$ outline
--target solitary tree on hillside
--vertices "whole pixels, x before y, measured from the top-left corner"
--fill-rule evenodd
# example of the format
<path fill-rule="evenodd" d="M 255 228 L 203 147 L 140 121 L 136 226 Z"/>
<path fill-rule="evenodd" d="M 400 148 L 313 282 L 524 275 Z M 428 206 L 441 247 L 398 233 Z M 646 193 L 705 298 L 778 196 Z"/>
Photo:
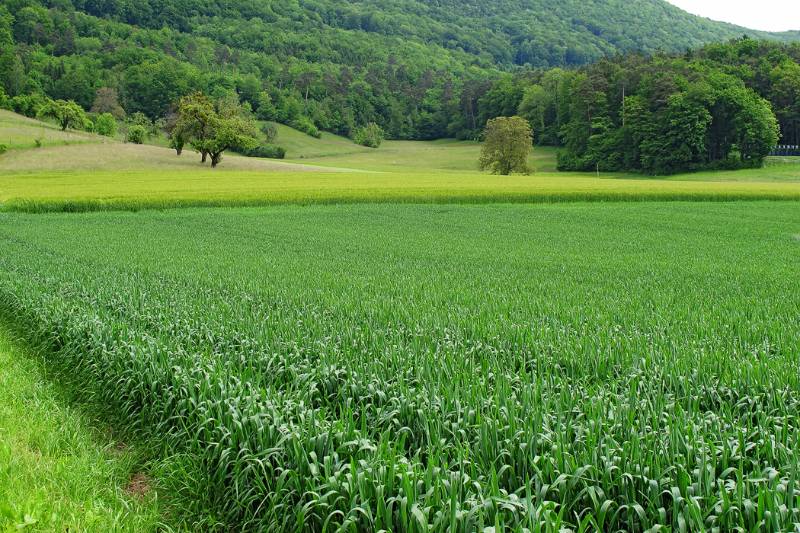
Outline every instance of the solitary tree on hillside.
<path fill-rule="evenodd" d="M 69 128 L 78 129 L 85 127 L 88 121 L 88 118 L 84 110 L 75 101 L 55 100 L 48 100 L 40 109 L 37 115 L 40 118 L 53 118 L 58 122 L 62 130 L 65 131 Z"/>
<path fill-rule="evenodd" d="M 514 117 L 499 117 L 488 121 L 484 133 L 485 140 L 481 153 L 479 162 L 481 170 L 489 170 L 493 173 L 507 175 L 513 172 L 522 173 L 528 173 L 529 169 L 527 163 L 528 157 L 531 151 L 533 139 L 530 124 L 523 118 L 516 116 Z"/>
<path fill-rule="evenodd" d="M 223 100 L 213 102 L 200 92 L 183 98 L 180 103 L 178 112 L 179 116 L 171 134 L 171 144 L 179 154 L 184 143 L 190 144 L 202 157 L 204 163 L 210 155 L 212 168 L 216 167 L 221 160 L 224 152 L 230 149 L 250 150 L 258 146 L 256 123 L 245 111 L 237 101 Z"/>

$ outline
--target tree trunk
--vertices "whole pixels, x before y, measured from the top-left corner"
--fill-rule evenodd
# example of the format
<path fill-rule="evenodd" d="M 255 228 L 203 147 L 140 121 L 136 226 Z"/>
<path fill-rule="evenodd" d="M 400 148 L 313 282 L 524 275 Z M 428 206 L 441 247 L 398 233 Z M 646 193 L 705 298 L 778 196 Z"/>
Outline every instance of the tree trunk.
<path fill-rule="evenodd" d="M 211 157 L 211 166 L 212 168 L 216 168 L 220 161 L 222 156 L 222 152 L 214 154 L 212 152 Z"/>
<path fill-rule="evenodd" d="M 208 152 L 202 151 L 204 152 L 201 152 L 202 157 L 201 162 L 204 163 L 207 161 Z"/>
<path fill-rule="evenodd" d="M 180 156 L 182 155 L 183 147 L 177 147 L 176 150 L 178 156 Z"/>

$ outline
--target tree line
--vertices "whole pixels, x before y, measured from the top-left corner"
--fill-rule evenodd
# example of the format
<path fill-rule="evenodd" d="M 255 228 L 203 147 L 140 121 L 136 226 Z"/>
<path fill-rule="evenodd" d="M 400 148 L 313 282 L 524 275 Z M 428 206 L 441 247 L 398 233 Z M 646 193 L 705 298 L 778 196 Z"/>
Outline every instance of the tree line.
<path fill-rule="evenodd" d="M 528 119 L 536 143 L 561 147 L 560 167 L 566 169 L 630 170 L 659 173 L 696 169 L 756 165 L 778 140 L 775 136 L 775 118 L 781 142 L 800 145 L 800 45 L 742 39 L 681 54 L 624 55 L 573 68 L 509 67 L 516 60 L 478 59 L 463 48 L 433 47 L 411 40 L 386 42 L 393 30 L 367 29 L 357 34 L 345 29 L 354 19 L 319 1 L 316 20 L 302 7 L 267 2 L 248 13 L 242 5 L 202 4 L 194 7 L 206 17 L 190 16 L 177 3 L 68 1 L 48 4 L 33 0 L 12 0 L 0 4 L 0 103 L 34 117 L 45 98 L 75 102 L 82 108 L 134 124 L 133 141 L 169 122 L 181 97 L 201 91 L 215 101 L 236 101 L 256 119 L 284 123 L 315 137 L 327 130 L 373 146 L 384 139 L 480 138 L 489 119 L 518 115 Z M 301 37 L 288 30 L 291 21 L 318 37 L 314 51 L 295 40 Z M 469 4 L 465 10 L 493 9 Z M 237 26 L 246 14 L 255 18 Z M 264 37 L 269 29 L 286 30 Z"/>

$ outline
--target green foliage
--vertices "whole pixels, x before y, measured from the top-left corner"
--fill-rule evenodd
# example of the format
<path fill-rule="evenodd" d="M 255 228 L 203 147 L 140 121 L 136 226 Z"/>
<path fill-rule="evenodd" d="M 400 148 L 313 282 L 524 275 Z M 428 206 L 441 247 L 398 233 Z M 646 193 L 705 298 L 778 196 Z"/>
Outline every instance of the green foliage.
<path fill-rule="evenodd" d="M 371 122 L 365 126 L 356 129 L 353 135 L 353 139 L 356 144 L 371 148 L 379 148 L 384 139 L 384 132 L 381 127 L 376 124 Z"/>
<path fill-rule="evenodd" d="M 142 144 L 146 141 L 149 136 L 148 129 L 144 126 L 137 124 L 133 124 L 128 126 L 126 134 L 126 142 L 134 144 Z"/>
<path fill-rule="evenodd" d="M 37 118 L 52 118 L 57 122 L 62 131 L 66 131 L 68 128 L 77 129 L 89 130 L 90 122 L 84 110 L 75 101 L 55 100 L 48 100 L 41 105 L 36 114 Z"/>
<path fill-rule="evenodd" d="M 0 243 L 0 307 L 44 353 L 50 370 L 66 369 L 80 397 L 91 398 L 168 462 L 163 469 L 189 530 L 338 531 L 580 531 L 689 531 L 791 531 L 800 519 L 797 451 L 800 447 L 800 383 L 796 355 L 800 349 L 800 295 L 796 290 L 797 203 L 732 203 L 520 206 L 317 206 L 50 216 L 4 215 Z"/>
<path fill-rule="evenodd" d="M 272 144 L 261 144 L 251 149 L 242 151 L 242 155 L 249 157 L 254 157 L 276 159 L 284 159 L 286 155 L 286 150 L 279 146 Z"/>
<path fill-rule="evenodd" d="M 514 117 L 500 117 L 488 120 L 484 135 L 484 142 L 479 160 L 479 166 L 481 170 L 488 170 L 496 174 L 507 175 L 513 173 L 529 173 L 528 160 L 533 141 L 531 127 L 525 119 L 516 116 Z"/>
<path fill-rule="evenodd" d="M 559 168 L 565 170 L 633 171 L 654 174 L 670 174 L 702 169 L 755 167 L 762 165 L 765 158 L 778 143 L 781 128 L 768 101 L 757 93 L 755 84 L 748 85 L 750 78 L 742 73 L 731 71 L 724 62 L 663 56 L 644 58 L 634 56 L 603 62 L 586 68 L 567 80 L 567 89 L 556 94 L 567 98 L 568 105 L 560 111 L 552 112 L 555 97 L 533 85 L 520 108 L 543 132 L 560 124 L 559 141 L 565 148 L 559 159 Z M 763 62 L 782 60 L 774 54 L 779 48 L 765 45 Z M 716 51 L 735 50 L 749 42 L 745 40 L 715 47 Z"/>
<path fill-rule="evenodd" d="M 317 138 L 321 138 L 321 132 L 313 122 L 312 120 L 304 116 L 297 116 L 297 117 L 286 122 L 292 127 L 312 137 Z"/>
<path fill-rule="evenodd" d="M 173 147 L 179 150 L 177 144 L 189 143 L 201 156 L 204 163 L 210 156 L 212 169 L 218 165 L 225 151 L 232 149 L 246 153 L 258 147 L 256 122 L 237 101 L 229 98 L 213 101 L 201 93 L 195 93 L 181 99 L 178 111 L 178 118 L 172 133 L 172 139 L 175 139 Z"/>
<path fill-rule="evenodd" d="M 113 137 L 116 136 L 118 129 L 117 122 L 114 116 L 110 113 L 102 113 L 94 120 L 94 130 L 97 134 L 109 137 Z"/>
<path fill-rule="evenodd" d="M 261 127 L 261 131 L 267 143 L 273 143 L 276 139 L 278 135 L 278 131 L 277 126 L 273 123 L 270 122 L 265 124 Z"/>
<path fill-rule="evenodd" d="M 86 109 L 112 113 L 120 121 L 124 113 L 142 112 L 152 120 L 169 114 L 180 97 L 198 90 L 216 99 L 235 93 L 260 119 L 292 124 L 315 136 L 318 129 L 348 136 L 358 125 L 376 122 L 392 139 L 477 138 L 490 117 L 515 115 L 526 87 L 497 72 L 519 66 L 539 69 L 561 65 L 580 65 L 623 52 L 669 50 L 677 53 L 706 43 L 743 34 L 789 40 L 793 35 L 773 36 L 693 17 L 661 1 L 587 3 L 580 0 L 534 0 L 524 5 L 518 0 L 394 0 L 388 3 L 376 0 L 314 0 L 277 6 L 274 2 L 226 3 L 188 0 L 172 3 L 161 0 L 70 1 L 14 0 L 0 15 L 0 84 L 9 96 L 39 92 L 56 99 L 73 100 Z M 536 133 L 537 142 L 555 144 L 558 128 Z M 523 76 L 538 75 L 536 69 Z"/>
<path fill-rule="evenodd" d="M 3 326 L 0 330 L 0 476 L 0 531 L 155 531 L 164 517 L 160 515 L 160 503 L 154 491 L 137 498 L 126 491 L 125 486 L 134 474 L 143 452 L 131 443 L 114 442 L 97 422 L 94 415 L 86 415 L 95 408 L 87 405 L 87 409 L 75 408 L 65 386 L 70 374 L 55 375 L 43 369 L 41 354 L 23 349 L 18 342 L 12 342 L 18 335 L 6 327 L 7 317 L 3 317 Z"/>
<path fill-rule="evenodd" d="M 39 93 L 34 93 L 27 95 L 20 95 L 12 97 L 10 103 L 11 109 L 15 112 L 31 118 L 34 118 L 38 116 L 39 112 L 48 102 L 48 98 Z"/>
<path fill-rule="evenodd" d="M 8 151 L 8 146 L 5 144 L 0 143 L 0 155 L 1 155 Z"/>

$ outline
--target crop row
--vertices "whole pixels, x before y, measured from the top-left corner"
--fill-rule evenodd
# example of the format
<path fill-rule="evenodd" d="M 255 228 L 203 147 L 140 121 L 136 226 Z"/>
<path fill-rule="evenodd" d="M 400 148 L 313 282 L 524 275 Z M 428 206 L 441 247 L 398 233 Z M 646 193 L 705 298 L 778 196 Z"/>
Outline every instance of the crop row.
<path fill-rule="evenodd" d="M 181 480 L 196 526 L 271 530 L 480 531 L 488 527 L 554 532 L 563 527 L 587 530 L 787 530 L 799 521 L 800 300 L 794 268 L 800 258 L 796 203 L 537 206 L 365 206 L 42 216 L 4 215 L 0 229 L 0 307 L 44 349 L 52 365 L 69 371 L 88 400 L 122 419 L 128 428 L 153 442 L 171 477 Z"/>

